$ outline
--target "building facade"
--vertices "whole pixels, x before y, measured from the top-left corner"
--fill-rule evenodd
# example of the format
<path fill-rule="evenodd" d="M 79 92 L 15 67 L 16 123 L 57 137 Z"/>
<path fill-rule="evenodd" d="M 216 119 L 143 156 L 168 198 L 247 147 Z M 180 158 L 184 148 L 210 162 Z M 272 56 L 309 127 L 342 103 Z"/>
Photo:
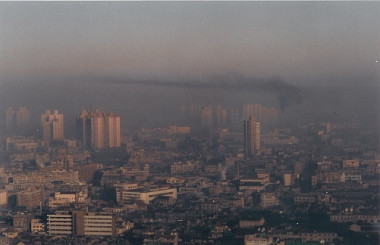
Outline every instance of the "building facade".
<path fill-rule="evenodd" d="M 46 110 L 44 114 L 41 115 L 42 137 L 43 141 L 50 143 L 54 141 L 60 141 L 64 140 L 64 119 L 63 114 L 59 114 L 58 110 L 54 110 L 52 114 L 50 110 Z"/>
<path fill-rule="evenodd" d="M 120 116 L 119 116 L 112 112 L 110 113 L 97 110 L 96 111 L 88 112 L 87 110 L 83 109 L 80 115 L 77 116 L 76 120 L 77 134 L 77 138 L 81 143 L 83 148 L 88 149 L 98 150 L 110 148 L 120 147 L 121 144 L 120 139 Z"/>
<path fill-rule="evenodd" d="M 76 210 L 72 212 L 64 211 L 58 211 L 54 214 L 48 215 L 48 232 L 49 236 L 64 236 L 68 235 L 91 236 L 116 236 L 116 220 L 114 216 L 108 214 L 87 212 L 83 210 Z"/>
<path fill-rule="evenodd" d="M 253 117 L 249 117 L 249 119 L 248 120 L 244 120 L 244 154 L 246 158 L 248 158 L 260 152 L 260 123 L 256 121 L 257 120 Z"/>

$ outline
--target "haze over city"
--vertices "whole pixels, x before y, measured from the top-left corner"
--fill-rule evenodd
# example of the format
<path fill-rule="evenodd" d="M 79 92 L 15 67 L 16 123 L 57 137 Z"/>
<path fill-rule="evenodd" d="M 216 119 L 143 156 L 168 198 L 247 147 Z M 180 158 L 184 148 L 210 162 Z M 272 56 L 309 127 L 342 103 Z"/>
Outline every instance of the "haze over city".
<path fill-rule="evenodd" d="M 0 125 L 0 244 L 40 242 L 50 244 L 84 244 L 95 241 L 113 244 L 243 244 L 297 245 L 302 244 L 379 244 L 380 110 L 380 2 L 213 2 L 0 2 L 0 111 L 2 115 Z"/>
<path fill-rule="evenodd" d="M 312 105 L 307 102 L 305 107 L 313 106 L 316 111 L 322 111 L 327 116 L 345 110 L 339 107 L 325 113 L 326 105 L 349 107 L 351 112 L 360 112 L 364 109 L 367 116 L 377 114 L 378 105 L 379 59 L 379 5 L 375 2 L 221 2 L 169 2 L 165 3 L 101 2 L 94 3 L 78 2 L 31 3 L 3 2 L 0 9 L 2 35 L 0 39 L 2 57 L 0 67 L 2 109 L 13 104 L 29 104 L 32 110 L 42 111 L 51 105 L 73 115 L 74 109 L 83 106 L 104 106 L 110 109 L 116 108 L 129 119 L 134 118 L 147 121 L 141 114 L 141 109 L 154 115 L 158 108 L 148 109 L 159 105 L 164 114 L 168 110 L 165 106 L 180 103 L 200 103 L 210 100 L 227 103 L 265 101 L 273 95 L 271 103 L 279 108 L 284 105 L 276 99 L 282 88 L 269 83 L 275 80 L 292 87 L 286 96 L 291 100 L 303 93 L 307 93 L 304 97 L 312 100 Z M 249 86 L 259 81 L 269 85 L 264 94 L 258 86 Z M 310 87 L 330 87 L 320 95 L 318 90 Z M 362 87 L 351 92 L 346 87 Z M 344 99 L 345 92 L 350 99 Z M 200 85 L 191 87 L 189 83 Z M 206 89 L 202 86 L 211 83 Z"/>

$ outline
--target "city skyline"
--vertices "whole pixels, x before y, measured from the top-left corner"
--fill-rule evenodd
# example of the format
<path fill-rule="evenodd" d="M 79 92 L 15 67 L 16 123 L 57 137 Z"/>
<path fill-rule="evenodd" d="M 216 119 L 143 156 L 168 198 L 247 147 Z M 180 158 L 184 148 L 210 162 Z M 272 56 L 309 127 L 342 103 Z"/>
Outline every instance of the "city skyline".
<path fill-rule="evenodd" d="M 0 198 L 0 244 L 145 244 L 198 245 L 202 244 L 229 245 L 310 245 L 314 244 L 335 245 L 380 244 L 380 56 L 380 2 L 112 2 L 0 2 Z"/>

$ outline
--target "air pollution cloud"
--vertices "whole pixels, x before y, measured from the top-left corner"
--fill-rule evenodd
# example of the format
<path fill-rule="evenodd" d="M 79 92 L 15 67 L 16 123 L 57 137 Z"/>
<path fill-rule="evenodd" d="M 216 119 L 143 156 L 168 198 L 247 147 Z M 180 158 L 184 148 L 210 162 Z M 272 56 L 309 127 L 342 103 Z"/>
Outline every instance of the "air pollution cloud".
<path fill-rule="evenodd" d="M 288 83 L 279 78 L 264 79 L 256 78 L 245 78 L 244 76 L 237 74 L 232 74 L 230 75 L 218 75 L 205 79 L 180 79 L 183 81 L 177 81 L 157 79 L 158 80 L 148 79 L 143 80 L 141 79 L 129 79 L 113 77 L 99 77 L 95 79 L 98 82 L 103 82 L 107 81 L 108 83 L 144 86 L 152 86 L 174 88 L 181 88 L 199 90 L 209 90 L 242 91 L 249 91 L 257 93 L 262 92 L 272 93 L 277 99 L 282 113 L 290 106 L 301 103 L 304 96 L 305 91 L 298 87 Z"/>

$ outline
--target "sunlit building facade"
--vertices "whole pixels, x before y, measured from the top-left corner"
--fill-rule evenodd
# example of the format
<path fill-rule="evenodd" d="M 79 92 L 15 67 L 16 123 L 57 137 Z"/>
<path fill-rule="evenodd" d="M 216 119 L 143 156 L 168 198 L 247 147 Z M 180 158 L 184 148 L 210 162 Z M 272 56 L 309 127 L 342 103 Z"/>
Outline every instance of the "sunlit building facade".
<path fill-rule="evenodd" d="M 50 143 L 51 142 L 64 140 L 64 118 L 63 114 L 59 114 L 58 110 L 54 110 L 52 114 L 50 110 L 46 110 L 44 114 L 41 115 L 42 137 L 43 141 Z"/>
<path fill-rule="evenodd" d="M 90 112 L 86 110 L 82 110 L 81 114 L 77 116 L 76 122 L 77 130 L 77 138 L 81 143 L 83 148 L 88 149 L 97 150 L 111 148 L 120 147 L 121 144 L 120 139 L 120 116 L 119 116 L 112 112 L 111 113 L 99 111 L 98 110 Z"/>

